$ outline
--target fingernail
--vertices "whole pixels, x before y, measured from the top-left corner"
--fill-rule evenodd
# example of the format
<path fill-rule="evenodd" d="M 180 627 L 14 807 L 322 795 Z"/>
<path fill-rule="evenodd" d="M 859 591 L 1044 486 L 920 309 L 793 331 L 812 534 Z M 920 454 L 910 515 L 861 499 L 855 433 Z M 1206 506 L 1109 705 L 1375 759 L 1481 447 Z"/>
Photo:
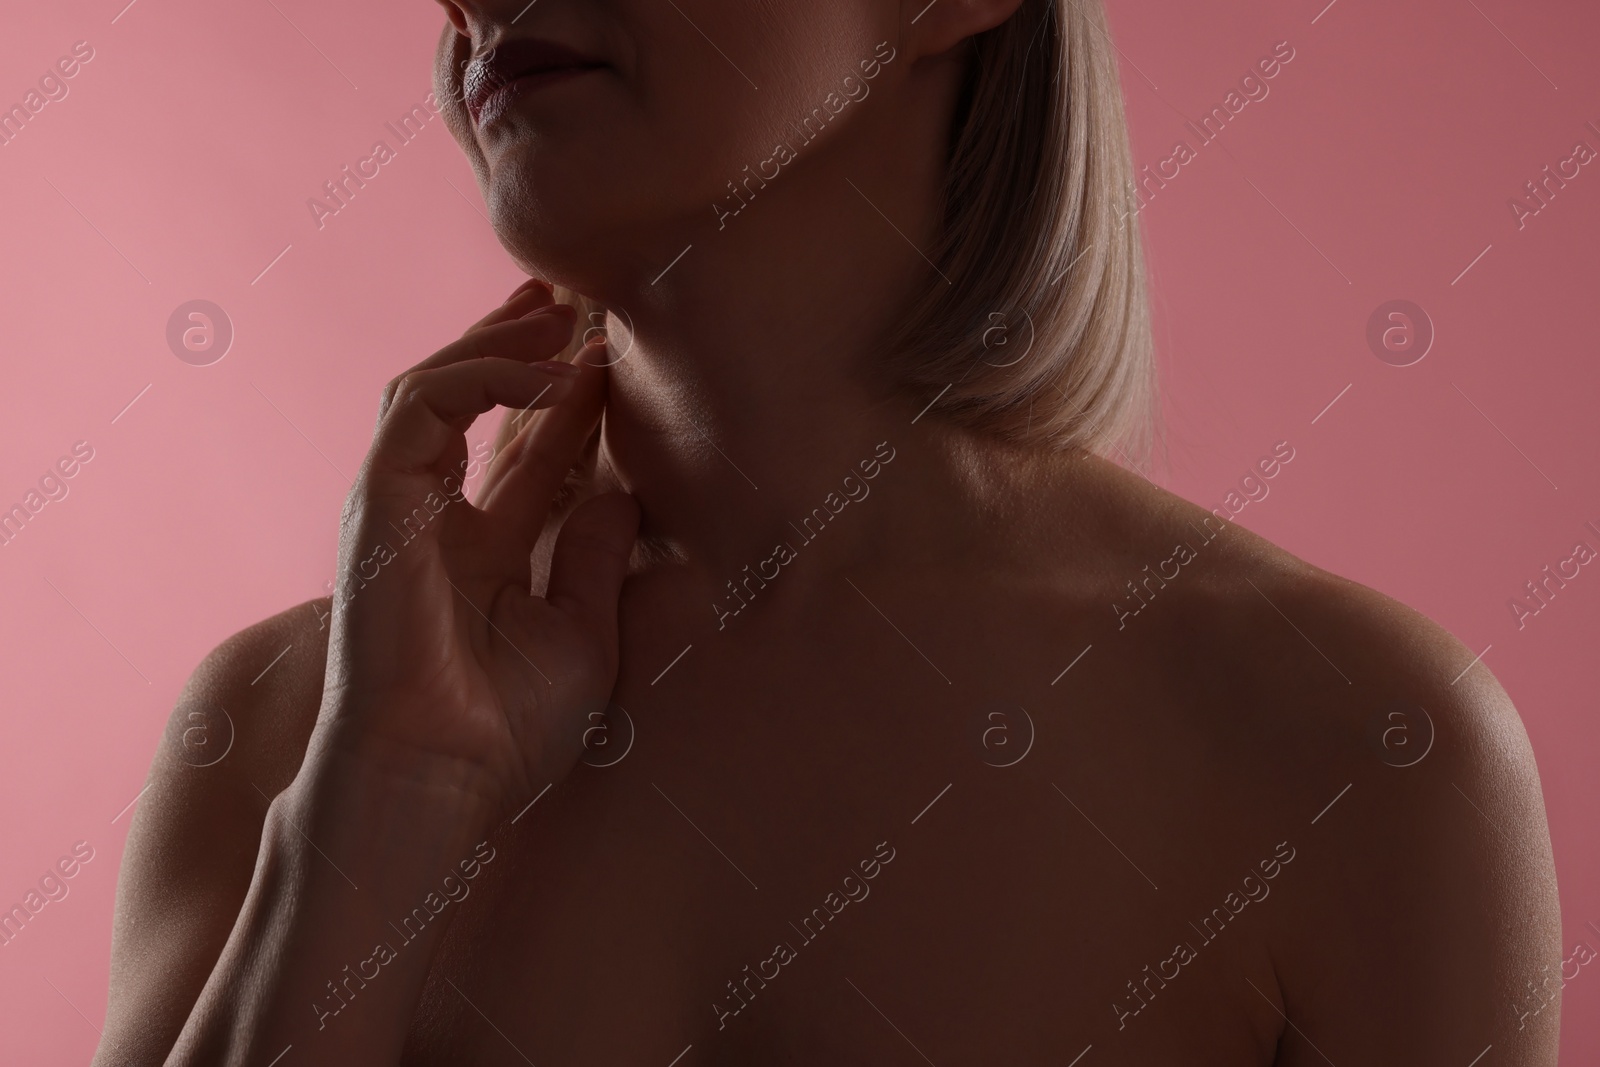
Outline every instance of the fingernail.
<path fill-rule="evenodd" d="M 580 368 L 560 360 L 539 361 L 529 365 L 552 376 L 560 378 L 573 378 L 579 376 L 582 372 Z"/>
<path fill-rule="evenodd" d="M 570 314 L 575 318 L 577 309 L 567 304 L 552 304 L 527 313 L 520 317 L 524 319 L 530 319 L 543 314 Z"/>
<path fill-rule="evenodd" d="M 507 305 L 518 296 L 536 287 L 544 287 L 548 289 L 549 285 L 541 279 L 531 278 L 524 282 L 507 297 L 502 306 Z"/>
<path fill-rule="evenodd" d="M 607 339 L 603 333 L 596 333 L 596 335 L 588 339 L 584 348 L 579 351 L 574 360 L 588 366 L 609 366 L 610 364 L 603 362 L 607 352 Z"/>

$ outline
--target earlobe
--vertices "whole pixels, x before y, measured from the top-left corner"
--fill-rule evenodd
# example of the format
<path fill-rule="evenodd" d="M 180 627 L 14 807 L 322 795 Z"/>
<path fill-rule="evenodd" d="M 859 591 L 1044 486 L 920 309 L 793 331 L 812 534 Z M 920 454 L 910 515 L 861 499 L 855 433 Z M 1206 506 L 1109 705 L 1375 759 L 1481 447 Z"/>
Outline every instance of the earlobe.
<path fill-rule="evenodd" d="M 967 40 L 1004 23 L 1015 14 L 1023 0 L 908 0 L 902 4 L 902 18 L 910 20 L 901 27 L 904 47 L 915 59 L 946 54 Z"/>

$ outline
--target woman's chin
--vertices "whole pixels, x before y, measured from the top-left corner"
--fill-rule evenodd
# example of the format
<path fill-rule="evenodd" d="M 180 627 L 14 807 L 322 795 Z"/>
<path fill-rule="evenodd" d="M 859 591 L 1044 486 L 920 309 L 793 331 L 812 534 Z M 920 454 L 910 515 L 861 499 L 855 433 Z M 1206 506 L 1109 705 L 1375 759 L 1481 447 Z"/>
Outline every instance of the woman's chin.
<path fill-rule="evenodd" d="M 510 257 L 528 274 L 585 294 L 618 293 L 635 288 L 640 278 L 649 283 L 692 238 L 681 218 L 669 224 L 624 215 L 622 210 L 596 209 L 592 203 L 567 207 L 521 200 L 513 211 L 503 201 L 491 208 L 490 217 L 498 240 Z"/>
<path fill-rule="evenodd" d="M 495 225 L 496 233 L 503 248 L 525 274 L 577 292 L 592 295 L 612 289 L 618 282 L 616 277 L 617 257 L 606 252 L 612 245 L 596 238 L 594 228 L 583 226 L 581 222 L 556 226 L 543 225 L 522 218 L 508 226 Z"/>

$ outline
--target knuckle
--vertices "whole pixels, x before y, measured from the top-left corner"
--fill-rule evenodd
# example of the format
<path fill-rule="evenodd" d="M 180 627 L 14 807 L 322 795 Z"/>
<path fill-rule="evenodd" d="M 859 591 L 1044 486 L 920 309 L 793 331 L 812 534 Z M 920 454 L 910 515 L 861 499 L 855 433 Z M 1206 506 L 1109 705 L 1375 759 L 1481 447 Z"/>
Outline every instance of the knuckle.
<path fill-rule="evenodd" d="M 386 411 L 392 403 L 401 383 L 403 376 L 397 376 L 385 384 L 380 395 L 380 413 Z"/>
<path fill-rule="evenodd" d="M 481 359 L 490 353 L 484 348 L 484 338 L 480 332 L 472 331 L 462 339 L 465 360 Z"/>
<path fill-rule="evenodd" d="M 412 370 L 398 377 L 391 384 L 390 403 L 391 407 L 408 407 L 415 403 L 422 390 L 423 380 L 420 372 Z"/>

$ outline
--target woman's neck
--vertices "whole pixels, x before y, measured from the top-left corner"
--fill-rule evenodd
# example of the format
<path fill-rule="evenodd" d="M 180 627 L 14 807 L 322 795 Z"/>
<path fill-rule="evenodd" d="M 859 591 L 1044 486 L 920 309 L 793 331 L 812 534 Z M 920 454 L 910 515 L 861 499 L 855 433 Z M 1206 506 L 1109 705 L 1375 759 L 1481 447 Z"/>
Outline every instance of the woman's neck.
<path fill-rule="evenodd" d="M 808 241 L 756 251 L 713 241 L 698 242 L 661 283 L 674 282 L 661 299 L 666 307 L 635 310 L 613 317 L 610 382 L 600 462 L 611 480 L 637 495 L 645 514 L 645 537 L 718 573 L 771 551 L 774 537 L 803 534 L 802 518 L 851 492 L 868 494 L 829 534 L 830 553 L 847 559 L 882 537 L 907 506 L 928 506 L 948 475 L 930 461 L 945 430 L 935 419 L 914 420 L 927 400 L 899 395 L 876 374 L 869 340 L 883 328 L 883 313 L 901 301 L 861 280 L 906 277 L 904 258 L 881 242 L 834 250 Z M 876 471 L 865 479 L 879 453 L 896 457 Z M 883 508 L 878 501 L 891 496 L 901 501 L 897 509 Z"/>
<path fill-rule="evenodd" d="M 810 554 L 842 567 L 876 555 L 937 552 L 973 532 L 975 498 L 993 499 L 996 486 L 1034 460 L 951 427 L 928 408 L 936 396 L 907 395 L 883 374 L 887 354 L 872 347 L 929 280 L 943 286 L 928 259 L 942 220 L 942 176 L 949 132 L 944 124 L 956 82 L 950 69 L 931 64 L 901 88 L 926 106 L 906 107 L 893 98 L 873 99 L 833 141 L 809 146 L 734 217 L 719 216 L 708 203 L 703 216 L 629 236 L 633 261 L 583 289 L 609 310 L 610 392 L 599 461 L 601 482 L 629 489 L 642 503 L 645 539 L 717 575 L 771 553 L 775 538 L 805 536 L 803 518 L 846 498 L 846 476 L 870 494 L 843 507 Z M 864 474 L 875 459 L 882 469 L 869 481 Z"/>

